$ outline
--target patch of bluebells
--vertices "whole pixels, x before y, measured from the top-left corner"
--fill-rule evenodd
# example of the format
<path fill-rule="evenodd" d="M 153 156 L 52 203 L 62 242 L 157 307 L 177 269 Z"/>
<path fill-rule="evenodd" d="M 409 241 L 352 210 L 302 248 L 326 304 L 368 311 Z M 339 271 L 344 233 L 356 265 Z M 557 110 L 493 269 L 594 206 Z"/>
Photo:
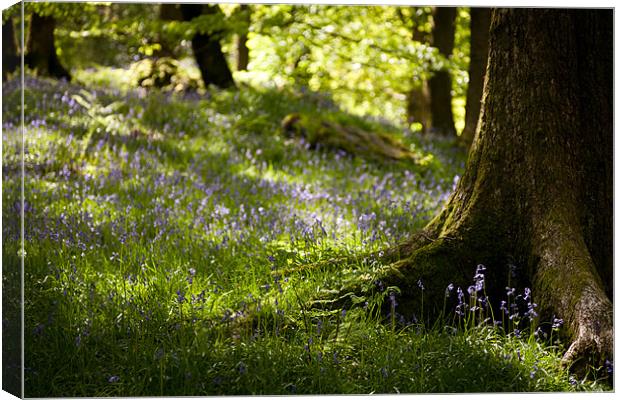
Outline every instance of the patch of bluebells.
<path fill-rule="evenodd" d="M 490 299 L 486 296 L 484 288 L 486 266 L 482 265 L 477 265 L 472 284 L 464 291 L 458 287 L 451 283 L 445 288 L 445 298 L 449 300 L 456 291 L 456 303 L 453 310 L 456 317 L 463 321 L 490 322 L 495 326 L 512 332 L 516 337 L 520 337 L 524 328 L 524 323 L 532 327 L 532 334 L 537 338 L 544 340 L 549 336 L 542 326 L 536 326 L 536 320 L 539 315 L 537 311 L 538 306 L 533 300 L 531 288 L 525 287 L 522 294 L 517 294 L 516 288 L 506 287 L 506 300 L 500 300 L 498 310 L 502 320 L 490 320 L 488 312 L 491 306 Z M 553 332 L 559 330 L 564 321 L 554 316 L 549 324 Z M 478 320 L 470 319 L 470 314 L 475 315 Z M 510 266 L 512 272 L 516 267 Z"/>

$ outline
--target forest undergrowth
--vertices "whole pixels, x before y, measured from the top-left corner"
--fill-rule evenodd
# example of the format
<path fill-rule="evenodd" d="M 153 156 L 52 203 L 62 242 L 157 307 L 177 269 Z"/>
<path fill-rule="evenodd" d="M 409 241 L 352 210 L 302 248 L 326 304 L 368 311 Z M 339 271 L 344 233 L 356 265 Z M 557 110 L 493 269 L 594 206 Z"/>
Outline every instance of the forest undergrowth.
<path fill-rule="evenodd" d="M 74 84 L 25 77 L 25 203 L 20 202 L 20 84 L 15 80 L 3 84 L 3 273 L 6 280 L 18 277 L 20 225 L 16 215 L 25 214 L 25 393 L 27 397 L 128 396 L 253 394 L 520 392 L 610 390 L 597 370 L 580 380 L 562 368 L 561 315 L 551 321 L 538 321 L 534 294 L 527 289 L 508 286 L 502 308 L 491 311 L 484 293 L 484 266 L 471 265 L 477 277 L 470 288 L 457 288 L 446 281 L 447 305 L 444 317 L 433 323 L 423 322 L 424 311 L 400 313 L 397 287 L 385 287 L 377 280 L 375 293 L 350 309 L 321 310 L 310 307 L 312 300 L 360 276 L 374 274 L 381 262 L 360 257 L 400 242 L 425 225 L 447 199 L 464 168 L 466 153 L 454 143 L 420 136 L 384 121 L 353 116 L 339 109 L 327 95 L 251 87 L 196 95 Z M 300 138 L 287 138 L 280 133 L 280 120 L 293 111 L 395 136 L 418 155 L 416 163 L 370 161 L 341 152 L 312 148 Z M 424 281 L 419 281 L 419 296 L 424 296 Z M 332 259 L 348 260 L 334 266 Z"/>

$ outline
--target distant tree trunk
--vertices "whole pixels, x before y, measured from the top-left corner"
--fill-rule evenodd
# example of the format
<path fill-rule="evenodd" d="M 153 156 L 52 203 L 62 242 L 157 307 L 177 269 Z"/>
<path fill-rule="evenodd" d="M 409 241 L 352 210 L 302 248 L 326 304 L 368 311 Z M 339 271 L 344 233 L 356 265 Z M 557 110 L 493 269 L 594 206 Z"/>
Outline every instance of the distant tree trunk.
<path fill-rule="evenodd" d="M 415 122 L 422 125 L 421 131 L 422 135 L 428 133 L 431 128 L 432 124 L 430 105 L 430 94 L 428 81 L 419 77 L 414 77 L 413 82 L 413 86 L 407 94 L 407 122 L 410 124 Z M 431 40 L 430 34 L 421 29 L 421 24 L 414 20 L 412 32 L 412 40 L 425 44 L 430 44 Z"/>
<path fill-rule="evenodd" d="M 196 61 L 199 67 L 203 81 L 206 87 L 212 84 L 221 88 L 226 88 L 235 86 L 233 78 L 225 57 L 222 51 L 219 39 L 219 32 L 210 32 L 208 33 L 196 33 L 192 39 L 192 47 Z M 180 6 L 184 21 L 189 21 L 200 15 L 220 15 L 224 17 L 218 5 L 186 4 Z"/>
<path fill-rule="evenodd" d="M 449 283 L 465 288 L 471 285 L 477 264 L 485 264 L 485 296 L 495 304 L 506 297 L 505 286 L 531 285 L 533 298 L 542 319 L 549 321 L 553 315 L 564 320 L 564 332 L 572 343 L 564 357 L 564 363 L 579 368 L 582 359 L 599 364 L 613 355 L 613 229 L 613 10 L 523 9 L 494 9 L 491 20 L 488 76 L 484 91 L 479 130 L 472 145 L 466 170 L 445 207 L 419 235 L 385 253 L 384 266 L 372 279 L 380 279 L 386 287 L 396 285 L 401 289 L 400 312 L 419 312 L 421 295 L 417 283 L 420 279 L 426 289 L 423 296 L 425 318 L 440 314 L 446 298 L 443 291 Z M 510 279 L 510 265 L 516 266 L 516 277 Z"/>
<path fill-rule="evenodd" d="M 180 5 L 172 3 L 161 3 L 159 11 L 159 19 L 162 21 L 183 21 L 183 15 L 181 14 Z M 162 34 L 159 38 L 159 42 L 161 49 L 154 55 L 157 57 L 174 57 L 174 44 L 170 43 Z"/>
<path fill-rule="evenodd" d="M 17 45 L 13 20 L 12 18 L 8 18 L 6 22 L 3 23 L 2 28 L 2 80 L 6 81 L 8 74 L 14 72 L 20 64 L 20 58 Z"/>
<path fill-rule="evenodd" d="M 445 68 L 435 72 L 429 81 L 431 113 L 432 119 L 432 131 L 445 136 L 456 136 L 456 132 L 452 110 L 452 98 L 451 94 L 452 86 L 450 72 Z M 453 51 L 454 43 L 456 12 L 456 7 L 435 7 L 433 13 L 434 26 L 432 32 L 432 45 L 438 49 L 443 56 L 449 57 Z"/>
<path fill-rule="evenodd" d="M 470 25 L 471 37 L 469 75 L 469 82 L 467 93 L 465 115 L 465 126 L 461 134 L 461 138 L 468 146 L 472 143 L 479 117 L 484 81 L 484 77 L 486 72 L 488 55 L 488 40 L 491 12 L 489 8 L 472 8 L 470 10 Z"/>
<path fill-rule="evenodd" d="M 246 29 L 238 36 L 237 43 L 237 71 L 243 71 L 247 69 L 249 62 L 249 48 L 247 47 L 248 33 L 248 29 Z M 251 10 L 247 4 L 242 4 L 240 7 L 244 20 L 249 27 L 251 16 Z"/>
<path fill-rule="evenodd" d="M 69 80 L 71 79 L 69 72 L 63 67 L 56 53 L 54 34 L 56 22 L 54 16 L 43 16 L 35 12 L 31 17 L 30 27 L 26 47 L 26 64 L 32 69 L 36 70 L 39 75 L 50 76 L 61 79 L 62 78 Z"/>

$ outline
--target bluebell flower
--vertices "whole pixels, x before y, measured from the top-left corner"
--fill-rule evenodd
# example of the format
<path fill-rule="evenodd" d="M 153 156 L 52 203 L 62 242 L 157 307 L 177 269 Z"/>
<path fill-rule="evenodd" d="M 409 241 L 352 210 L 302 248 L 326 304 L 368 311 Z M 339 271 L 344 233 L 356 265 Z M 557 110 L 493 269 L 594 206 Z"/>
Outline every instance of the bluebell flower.
<path fill-rule="evenodd" d="M 184 302 L 185 300 L 185 293 L 179 289 L 179 290 L 176 291 L 177 296 L 177 300 L 180 304 Z"/>
<path fill-rule="evenodd" d="M 613 374 L 613 362 L 609 360 L 606 360 L 604 364 L 605 367 L 608 374 L 611 375 Z"/>
<path fill-rule="evenodd" d="M 445 296 L 448 297 L 449 297 L 450 292 L 454 289 L 454 287 L 453 283 L 450 283 L 446 288 L 445 292 Z"/>

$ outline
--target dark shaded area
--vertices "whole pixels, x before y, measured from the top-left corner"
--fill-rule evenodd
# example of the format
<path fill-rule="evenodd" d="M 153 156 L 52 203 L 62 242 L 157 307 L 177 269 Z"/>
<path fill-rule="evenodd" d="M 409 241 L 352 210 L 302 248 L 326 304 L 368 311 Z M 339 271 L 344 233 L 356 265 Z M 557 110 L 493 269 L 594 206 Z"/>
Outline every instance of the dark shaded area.
<path fill-rule="evenodd" d="M 9 74 L 14 72 L 20 64 L 20 60 L 16 38 L 14 23 L 12 18 L 8 18 L 2 25 L 2 80 L 6 81 Z"/>
<path fill-rule="evenodd" d="M 71 76 L 69 72 L 63 66 L 57 56 L 54 36 L 54 32 L 56 25 L 56 19 L 52 16 L 44 16 L 34 12 L 31 17 L 30 28 L 26 44 L 26 51 L 25 62 L 27 66 L 36 71 L 40 75 L 47 76 L 51 76 L 56 78 L 70 80 Z"/>

